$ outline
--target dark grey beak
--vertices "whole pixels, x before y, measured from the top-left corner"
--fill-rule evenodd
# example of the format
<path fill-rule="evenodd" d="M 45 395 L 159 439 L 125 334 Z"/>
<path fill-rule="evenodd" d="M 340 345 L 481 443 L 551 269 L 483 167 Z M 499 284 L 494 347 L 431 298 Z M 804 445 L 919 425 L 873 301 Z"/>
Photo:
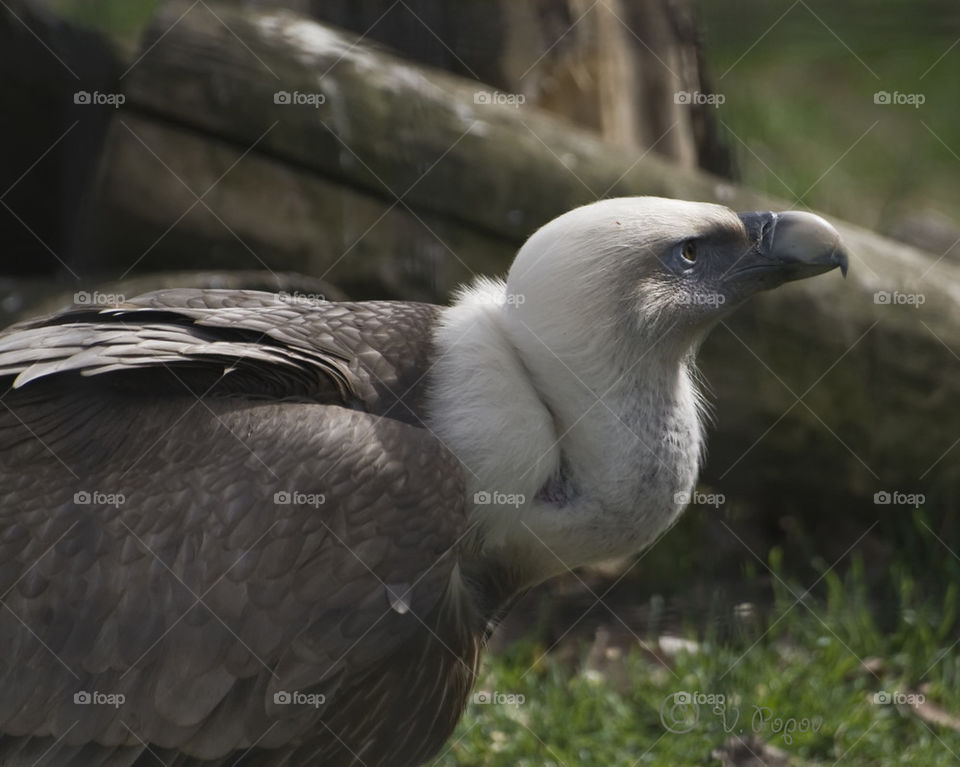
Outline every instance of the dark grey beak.
<path fill-rule="evenodd" d="M 751 283 L 755 290 L 769 289 L 785 282 L 810 277 L 839 267 L 845 277 L 848 269 L 848 254 L 836 229 L 821 217 L 807 212 L 789 211 L 784 213 L 758 212 L 739 214 L 749 237 L 755 244 L 754 248 L 732 265 L 727 274 L 727 278 Z"/>

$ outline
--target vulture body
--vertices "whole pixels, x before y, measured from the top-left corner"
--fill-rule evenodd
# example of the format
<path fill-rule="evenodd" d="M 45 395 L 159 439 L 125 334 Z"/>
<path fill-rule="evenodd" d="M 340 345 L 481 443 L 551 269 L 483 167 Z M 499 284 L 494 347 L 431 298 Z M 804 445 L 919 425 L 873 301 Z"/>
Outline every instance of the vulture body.
<path fill-rule="evenodd" d="M 0 622 L 3 663 L 0 764 L 30 764 L 53 748 L 52 764 L 145 764 L 156 761 L 144 744 L 166 764 L 232 764 L 248 748 L 243 764 L 369 764 L 414 764 L 443 744 L 462 710 L 472 679 L 487 616 L 452 613 L 448 592 L 459 586 L 453 547 L 466 528 L 464 484 L 456 459 L 421 425 L 436 306 L 396 303 L 288 304 L 265 292 L 170 291 L 136 299 L 116 312 L 76 311 L 28 325 L 4 339 L 5 360 L 27 355 L 38 364 L 13 363 L 37 379 L 8 394 L 0 421 L 4 507 L 1 593 L 10 609 Z M 123 695 L 123 705 L 75 704 L 74 693 Z"/>
<path fill-rule="evenodd" d="M 13 327 L 0 336 L 0 712 L 0 765 L 104 765 L 353 765 L 403 767 L 421 764 L 440 750 L 467 703 L 484 638 L 511 600 L 526 588 L 569 567 L 640 550 L 673 523 L 696 479 L 702 443 L 692 365 L 694 351 L 715 320 L 754 292 L 847 263 L 833 227 L 811 214 L 735 214 L 721 206 L 634 197 L 588 205 L 547 224 L 521 249 L 505 283 L 483 279 L 446 307 L 400 302 L 326 303 L 245 291 L 161 291 L 106 308 L 79 307 Z"/>

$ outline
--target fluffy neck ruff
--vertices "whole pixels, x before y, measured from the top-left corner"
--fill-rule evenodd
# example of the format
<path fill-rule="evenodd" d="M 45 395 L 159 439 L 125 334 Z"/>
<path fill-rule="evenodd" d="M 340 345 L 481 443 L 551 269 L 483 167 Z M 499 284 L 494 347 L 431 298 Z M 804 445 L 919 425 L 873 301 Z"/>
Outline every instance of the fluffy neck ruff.
<path fill-rule="evenodd" d="M 430 427 L 462 462 L 467 483 L 470 516 L 476 530 L 465 546 L 466 555 L 494 561 L 513 572 L 521 588 L 574 567 L 639 551 L 663 533 L 677 518 L 696 479 L 701 449 L 700 401 L 691 377 L 690 356 L 651 342 L 646 348 L 630 348 L 613 336 L 615 326 L 570 334 L 572 346 L 563 347 L 564 332 L 553 332 L 551 346 L 516 313 L 518 297 L 509 295 L 504 282 L 481 279 L 445 309 L 435 332 L 438 359 L 431 374 Z"/>

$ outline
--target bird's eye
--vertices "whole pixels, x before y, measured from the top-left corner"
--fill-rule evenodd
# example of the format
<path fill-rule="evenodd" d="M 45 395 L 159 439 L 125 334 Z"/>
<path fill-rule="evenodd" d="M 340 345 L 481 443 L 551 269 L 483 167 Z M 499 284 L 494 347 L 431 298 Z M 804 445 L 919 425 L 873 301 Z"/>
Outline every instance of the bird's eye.
<path fill-rule="evenodd" d="M 695 263 L 697 256 L 697 250 L 696 243 L 691 240 L 683 243 L 681 250 L 681 255 L 684 261 L 691 263 Z"/>

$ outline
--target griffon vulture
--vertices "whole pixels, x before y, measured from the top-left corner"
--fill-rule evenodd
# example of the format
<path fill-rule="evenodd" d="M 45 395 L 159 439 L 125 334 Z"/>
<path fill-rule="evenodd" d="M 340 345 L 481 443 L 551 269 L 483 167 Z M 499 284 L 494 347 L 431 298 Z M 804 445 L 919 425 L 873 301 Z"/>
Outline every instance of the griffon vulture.
<path fill-rule="evenodd" d="M 569 212 L 539 229 L 519 251 L 505 281 L 480 279 L 446 307 L 408 302 L 303 303 L 257 291 L 161 290 L 107 308 L 81 307 L 18 325 L 0 335 L 0 763 L 6 765 L 252 765 L 403 767 L 421 764 L 439 751 L 466 706 L 486 633 L 516 594 L 570 567 L 640 551 L 675 521 L 696 480 L 703 444 L 699 399 L 692 372 L 696 349 L 715 322 L 758 291 L 848 265 L 836 231 L 823 219 L 804 212 L 737 214 L 722 206 L 654 198 L 604 200 Z"/>

